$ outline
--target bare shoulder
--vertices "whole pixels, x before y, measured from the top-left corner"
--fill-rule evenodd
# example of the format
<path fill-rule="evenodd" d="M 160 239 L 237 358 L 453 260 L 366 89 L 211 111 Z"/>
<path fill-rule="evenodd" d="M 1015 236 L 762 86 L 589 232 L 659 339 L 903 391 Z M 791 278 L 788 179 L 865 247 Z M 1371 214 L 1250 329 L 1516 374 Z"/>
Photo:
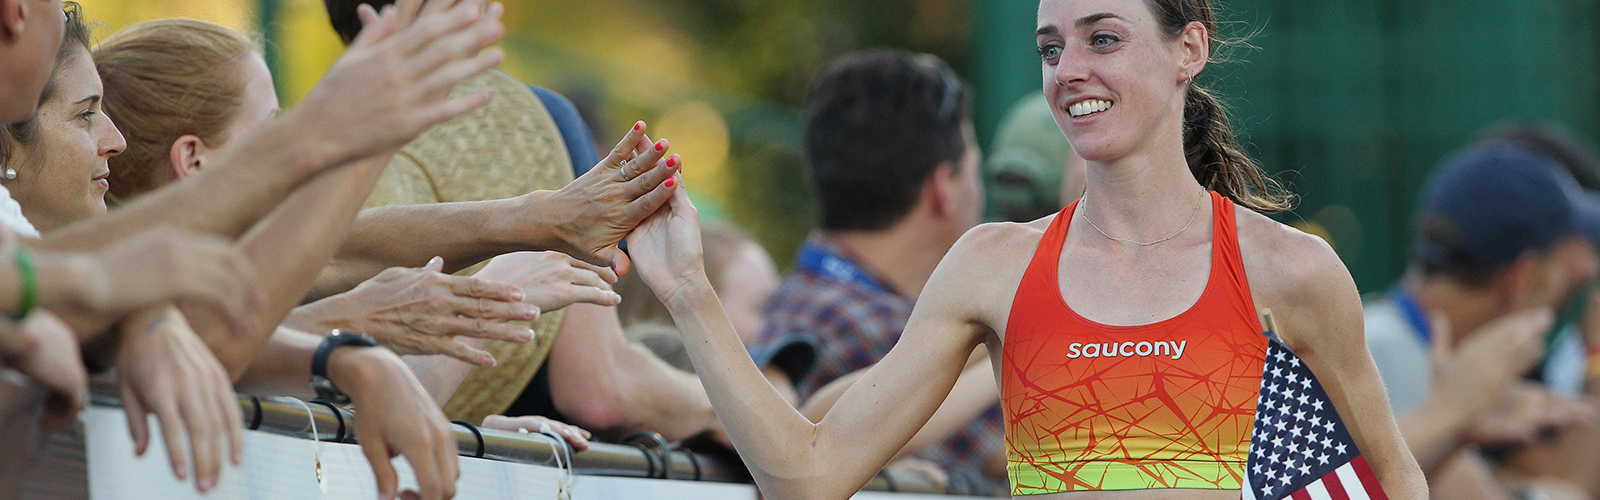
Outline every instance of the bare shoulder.
<path fill-rule="evenodd" d="M 946 260 L 992 259 L 1024 254 L 1031 256 L 1056 215 L 1052 215 L 1034 221 L 1022 223 L 1008 222 L 997 222 L 981 224 L 967 231 L 958 241 L 947 255 Z"/>
<path fill-rule="evenodd" d="M 1315 348 L 1324 341 L 1337 339 L 1341 335 L 1294 335 L 1296 331 L 1302 333 L 1351 330 L 1360 331 L 1360 298 L 1348 270 L 1330 245 L 1319 237 L 1301 231 L 1243 207 L 1235 207 L 1242 259 L 1257 309 L 1272 309 L 1284 331 L 1284 340 L 1294 348 Z"/>
<path fill-rule="evenodd" d="M 1335 284 L 1352 281 L 1348 271 L 1331 246 L 1321 238 L 1273 220 L 1263 215 L 1242 207 L 1236 207 L 1236 216 L 1242 257 L 1252 289 L 1258 296 L 1292 298 L 1307 294 L 1315 294 Z"/>
<path fill-rule="evenodd" d="M 960 315 L 964 320 L 982 324 L 999 333 L 1005 323 L 1017 288 L 1039 244 L 1055 217 L 1051 215 L 1034 221 L 1023 223 L 1002 222 L 981 224 L 966 232 L 946 255 L 930 279 L 920 302 L 940 303 L 940 307 Z"/>

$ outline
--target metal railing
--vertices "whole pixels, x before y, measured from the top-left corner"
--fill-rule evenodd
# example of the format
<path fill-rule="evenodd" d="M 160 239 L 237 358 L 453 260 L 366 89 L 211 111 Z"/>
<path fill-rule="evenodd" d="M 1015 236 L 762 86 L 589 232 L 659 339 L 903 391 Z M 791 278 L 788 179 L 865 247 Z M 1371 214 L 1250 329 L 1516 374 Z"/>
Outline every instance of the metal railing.
<path fill-rule="evenodd" d="M 479 427 L 463 421 L 455 421 L 455 435 L 460 456 L 532 465 L 551 465 L 558 453 L 570 457 L 573 473 L 583 475 L 742 483 L 750 483 L 748 471 L 740 463 L 721 457 L 674 448 L 654 433 L 635 434 L 626 444 L 591 442 L 587 451 L 572 451 L 564 440 L 535 433 L 526 434 Z M 305 439 L 354 444 L 359 442 L 353 428 L 354 414 L 351 410 L 320 401 L 304 401 L 287 397 L 267 397 L 243 395 L 238 398 L 246 429 Z M 937 494 L 952 493 L 923 474 L 889 474 L 879 473 L 862 490 L 867 491 Z M 92 403 L 103 406 L 119 406 L 120 402 L 113 396 L 97 390 Z"/>

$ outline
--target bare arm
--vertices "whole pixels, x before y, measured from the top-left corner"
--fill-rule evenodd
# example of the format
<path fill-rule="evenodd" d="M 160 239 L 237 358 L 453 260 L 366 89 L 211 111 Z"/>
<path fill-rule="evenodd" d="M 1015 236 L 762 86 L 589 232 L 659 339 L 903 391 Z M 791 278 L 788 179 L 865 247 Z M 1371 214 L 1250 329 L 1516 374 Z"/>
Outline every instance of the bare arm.
<path fill-rule="evenodd" d="M 1324 388 L 1348 427 L 1353 438 L 1391 498 L 1420 500 L 1428 497 L 1422 473 L 1403 440 L 1393 417 L 1375 363 L 1366 348 L 1360 299 L 1351 276 L 1326 242 L 1241 209 L 1239 219 L 1241 250 L 1257 308 L 1272 309 L 1281 325 L 1285 343 L 1304 359 Z"/>
<path fill-rule="evenodd" d="M 696 376 L 671 367 L 644 347 L 625 339 L 615 308 L 575 303 L 566 309 L 562 324 L 548 359 L 552 398 L 559 409 L 573 419 L 573 423 L 597 432 L 619 434 L 643 430 L 657 431 L 670 440 L 682 439 L 717 428 L 718 422 L 705 388 Z"/>
<path fill-rule="evenodd" d="M 397 455 L 404 456 L 413 468 L 423 499 L 452 498 L 459 473 L 455 439 L 451 426 L 437 405 L 433 403 L 398 357 L 388 350 L 380 348 L 345 347 L 334 350 L 328 360 L 327 373 L 330 380 L 351 398 L 355 416 L 354 428 L 365 456 L 373 467 L 381 498 L 395 498 L 397 475 L 390 461 Z M 254 363 L 238 384 L 238 389 L 244 393 L 288 395 L 304 398 L 313 397 L 308 385 L 312 359 L 321 337 L 280 327 L 261 351 L 261 357 L 274 362 Z"/>
<path fill-rule="evenodd" d="M 843 395 L 831 411 L 815 425 L 781 398 L 750 359 L 705 278 L 698 233 L 698 215 L 681 190 L 666 209 L 645 221 L 628 241 L 643 278 L 667 305 L 685 338 L 685 343 L 730 438 L 764 493 L 777 498 L 845 498 L 857 491 L 906 444 L 946 398 L 973 348 L 985 339 L 987 329 L 975 297 L 995 294 L 973 293 L 973 284 L 993 283 L 993 269 L 968 269 L 983 230 L 969 231 L 934 272 L 896 347 Z"/>
<path fill-rule="evenodd" d="M 391 266 L 417 266 L 436 255 L 445 258 L 447 272 L 454 272 L 495 256 L 511 252 L 555 250 L 599 266 L 613 266 L 618 242 L 642 220 L 662 205 L 670 197 L 670 190 L 660 188 L 661 183 L 679 170 L 678 158 L 667 158 L 667 141 L 651 144 L 640 121 L 596 167 L 558 191 L 538 191 L 514 198 L 501 200 L 378 207 L 362 211 L 351 230 L 349 239 L 313 287 L 312 296 L 318 298 L 343 291 Z M 618 173 L 619 169 L 629 172 L 627 180 Z"/>
<path fill-rule="evenodd" d="M 325 158 L 333 155 L 332 148 L 305 133 L 309 122 L 320 118 L 311 106 L 301 106 L 268 124 L 257 134 L 242 140 L 238 146 L 225 151 L 216 163 L 189 179 L 139 198 L 100 217 L 83 220 L 52 232 L 39 244 L 47 249 L 92 250 L 157 225 L 168 225 L 187 230 L 233 238 L 240 235 L 287 196 L 291 190 L 321 170 L 329 166 Z"/>
<path fill-rule="evenodd" d="M 260 270 L 255 284 L 265 300 L 255 325 L 277 325 L 299 302 L 307 286 L 341 242 L 338 236 L 343 234 L 390 157 L 380 156 L 320 176 L 290 196 L 287 201 L 247 234 L 239 243 L 249 258 Z M 223 365 L 235 378 L 243 373 L 260 348 L 272 336 L 272 330 L 263 328 L 247 337 L 232 336 L 224 318 L 213 309 L 184 306 L 184 313 Z"/>
<path fill-rule="evenodd" d="M 919 454 L 929 446 L 942 442 L 956 432 L 960 431 L 990 407 L 998 402 L 998 390 L 994 380 L 992 367 L 988 362 L 987 349 L 979 348 L 958 378 L 949 395 L 929 420 L 895 456 L 892 461 Z M 866 373 L 871 367 L 847 375 L 828 384 L 814 394 L 801 408 L 802 413 L 813 422 L 820 421 L 848 389 Z"/>

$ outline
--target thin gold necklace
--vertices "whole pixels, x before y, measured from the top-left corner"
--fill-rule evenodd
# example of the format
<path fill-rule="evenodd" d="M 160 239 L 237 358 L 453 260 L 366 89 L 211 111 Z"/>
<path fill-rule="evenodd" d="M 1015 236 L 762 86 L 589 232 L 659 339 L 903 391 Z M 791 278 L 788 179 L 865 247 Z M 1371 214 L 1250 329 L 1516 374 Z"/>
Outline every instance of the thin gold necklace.
<path fill-rule="evenodd" d="M 1080 210 L 1079 212 L 1083 219 L 1093 228 L 1103 236 L 1111 240 L 1143 246 L 1149 246 L 1169 240 L 1177 236 L 1188 229 L 1196 217 L 1199 209 L 1203 205 L 1204 195 L 1206 192 L 1203 188 L 1201 192 L 1202 197 L 1198 200 L 1196 205 L 1188 221 L 1182 228 L 1168 236 L 1149 242 L 1141 242 L 1129 239 L 1115 237 L 1108 234 L 1096 225 L 1093 221 L 1089 219 L 1085 210 Z M 1084 194 L 1083 201 L 1079 206 L 1087 207 L 1087 193 Z"/>

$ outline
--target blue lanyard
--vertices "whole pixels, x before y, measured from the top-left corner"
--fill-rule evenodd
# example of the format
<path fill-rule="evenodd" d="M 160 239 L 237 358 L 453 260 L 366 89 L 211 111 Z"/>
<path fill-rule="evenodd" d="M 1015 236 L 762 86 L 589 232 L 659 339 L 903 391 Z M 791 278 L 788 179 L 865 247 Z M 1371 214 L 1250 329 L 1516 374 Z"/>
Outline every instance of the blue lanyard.
<path fill-rule="evenodd" d="M 797 258 L 797 263 L 800 268 L 848 282 L 856 282 L 880 292 L 893 293 L 890 289 L 884 286 L 853 262 L 841 256 L 824 246 L 813 242 L 806 242 L 799 251 Z"/>
<path fill-rule="evenodd" d="M 1400 309 L 1402 313 L 1425 345 L 1431 344 L 1431 332 L 1429 321 L 1413 297 L 1401 288 L 1397 287 L 1391 291 L 1389 296 Z"/>

